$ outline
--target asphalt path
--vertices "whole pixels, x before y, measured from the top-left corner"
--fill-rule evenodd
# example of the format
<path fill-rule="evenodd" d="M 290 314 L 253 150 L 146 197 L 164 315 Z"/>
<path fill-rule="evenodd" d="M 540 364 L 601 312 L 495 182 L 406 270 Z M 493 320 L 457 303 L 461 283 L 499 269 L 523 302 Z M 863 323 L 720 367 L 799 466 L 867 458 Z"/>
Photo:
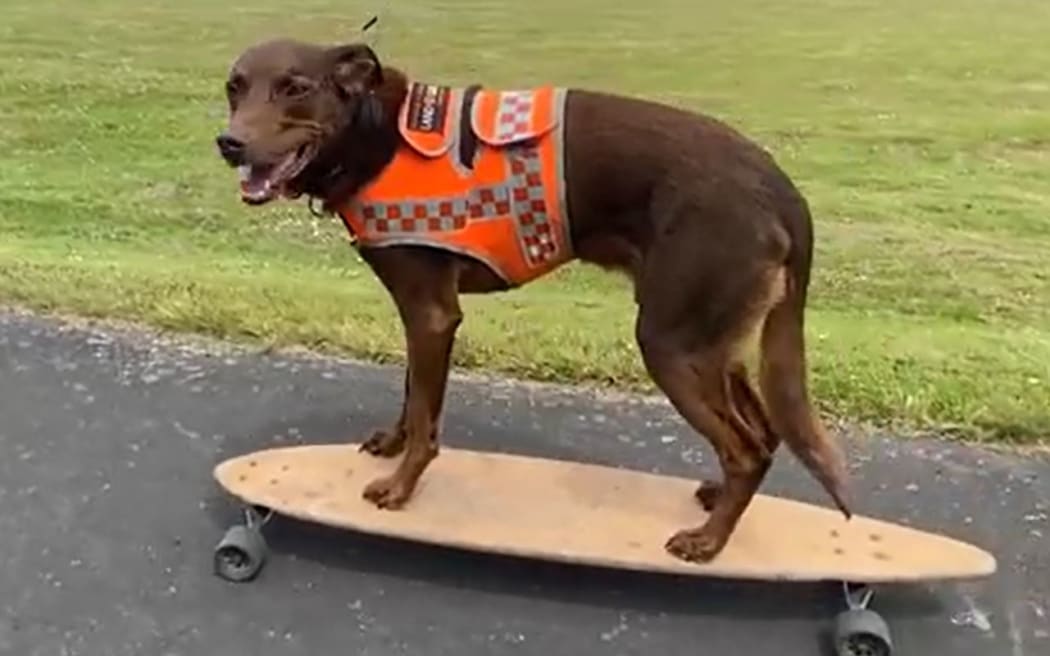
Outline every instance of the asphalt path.
<path fill-rule="evenodd" d="M 18 313 L 0 313 L 0 654 L 19 656 L 393 655 L 614 654 L 808 655 L 828 653 L 827 630 L 842 601 L 834 585 L 745 583 L 627 573 L 481 555 L 369 537 L 280 519 L 267 526 L 272 558 L 258 580 L 238 586 L 211 574 L 212 548 L 238 511 L 211 480 L 211 468 L 223 458 L 272 445 L 356 440 L 390 421 L 400 404 L 400 370 L 289 354 L 260 354 L 219 345 L 169 340 L 137 330 L 71 325 Z M 853 430 L 846 433 L 858 512 L 970 540 L 998 556 L 999 572 L 978 582 L 892 587 L 879 590 L 874 605 L 892 625 L 898 654 L 999 656 L 1050 655 L 1050 461 L 1036 457 L 1008 456 L 934 440 L 905 441 Z M 662 402 L 458 376 L 450 385 L 444 442 L 456 446 L 589 461 L 698 477 L 712 465 L 710 453 Z M 763 491 L 825 504 L 821 492 L 790 457 L 782 457 Z"/>

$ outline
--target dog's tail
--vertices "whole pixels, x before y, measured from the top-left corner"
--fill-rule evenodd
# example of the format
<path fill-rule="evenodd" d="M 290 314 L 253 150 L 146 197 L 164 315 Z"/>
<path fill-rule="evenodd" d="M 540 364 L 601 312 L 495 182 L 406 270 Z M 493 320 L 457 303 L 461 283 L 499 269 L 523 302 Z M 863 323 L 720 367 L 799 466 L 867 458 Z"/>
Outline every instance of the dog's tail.
<path fill-rule="evenodd" d="M 812 408 L 807 389 L 804 329 L 804 315 L 812 256 L 813 232 L 811 215 L 805 200 L 797 192 L 792 194 L 791 211 L 781 218 L 792 242 L 786 261 L 786 294 L 768 313 L 761 335 L 760 387 L 765 401 L 772 429 L 821 484 L 847 519 L 851 518 L 846 487 L 847 474 L 845 459 L 839 446 L 825 430 Z"/>

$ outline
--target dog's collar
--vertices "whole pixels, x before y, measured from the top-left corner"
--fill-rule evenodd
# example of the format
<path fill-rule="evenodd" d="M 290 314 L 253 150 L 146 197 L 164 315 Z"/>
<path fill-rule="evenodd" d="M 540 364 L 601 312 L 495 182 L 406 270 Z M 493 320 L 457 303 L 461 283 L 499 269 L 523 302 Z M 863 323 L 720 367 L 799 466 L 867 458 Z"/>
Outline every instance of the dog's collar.
<path fill-rule="evenodd" d="M 477 137 L 471 127 L 471 120 L 476 96 L 482 85 L 474 84 L 463 89 L 458 113 L 459 119 L 457 124 L 448 126 L 447 135 L 451 143 L 456 144 L 458 161 L 465 170 L 471 169 L 477 152 L 478 144 Z M 396 116 L 399 143 L 406 141 L 406 128 L 409 124 L 409 114 L 413 108 L 413 101 L 417 101 L 429 89 L 447 90 L 447 87 L 439 87 L 418 81 L 408 81 L 407 91 Z M 322 196 L 303 194 L 307 196 L 308 209 L 312 215 L 319 218 L 337 215 L 337 209 Z M 337 181 L 347 174 L 344 164 L 338 163 L 315 184 L 319 189 L 331 189 L 337 186 Z"/>

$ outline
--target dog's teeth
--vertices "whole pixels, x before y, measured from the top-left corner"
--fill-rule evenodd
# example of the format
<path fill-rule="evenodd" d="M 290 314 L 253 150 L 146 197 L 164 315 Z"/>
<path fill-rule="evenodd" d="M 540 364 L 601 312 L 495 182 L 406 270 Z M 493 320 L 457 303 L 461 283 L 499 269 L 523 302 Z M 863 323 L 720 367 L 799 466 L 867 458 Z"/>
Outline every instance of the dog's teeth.
<path fill-rule="evenodd" d="M 243 165 L 238 167 L 238 171 L 241 181 L 248 181 L 251 176 L 251 167 L 247 165 Z"/>

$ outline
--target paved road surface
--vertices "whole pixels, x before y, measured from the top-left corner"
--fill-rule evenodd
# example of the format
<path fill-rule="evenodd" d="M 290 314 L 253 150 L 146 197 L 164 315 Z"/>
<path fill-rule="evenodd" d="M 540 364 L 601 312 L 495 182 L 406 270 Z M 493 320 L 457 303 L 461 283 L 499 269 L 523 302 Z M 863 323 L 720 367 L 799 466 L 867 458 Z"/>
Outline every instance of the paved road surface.
<path fill-rule="evenodd" d="M 380 655 L 710 655 L 827 654 L 824 628 L 840 602 L 833 588 L 669 579 L 484 557 L 332 532 L 282 520 L 267 528 L 275 555 L 259 580 L 244 587 L 225 583 L 210 575 L 211 547 L 236 515 L 209 477 L 218 459 L 268 445 L 359 437 L 392 417 L 399 403 L 399 372 L 347 363 L 165 345 L 140 333 L 71 328 L 21 315 L 0 315 L 0 654 L 121 656 Z M 895 629 L 899 654 L 1001 656 L 1050 654 L 1050 463 L 1017 460 L 934 442 L 901 444 L 874 436 L 850 440 L 860 512 L 954 534 L 992 549 L 1000 559 L 1000 573 L 981 583 L 884 590 L 876 602 Z M 664 406 L 539 388 L 458 379 L 451 388 L 445 441 L 453 445 L 579 459 L 692 476 L 711 456 Z M 785 457 L 765 489 L 823 503 L 819 490 Z"/>

